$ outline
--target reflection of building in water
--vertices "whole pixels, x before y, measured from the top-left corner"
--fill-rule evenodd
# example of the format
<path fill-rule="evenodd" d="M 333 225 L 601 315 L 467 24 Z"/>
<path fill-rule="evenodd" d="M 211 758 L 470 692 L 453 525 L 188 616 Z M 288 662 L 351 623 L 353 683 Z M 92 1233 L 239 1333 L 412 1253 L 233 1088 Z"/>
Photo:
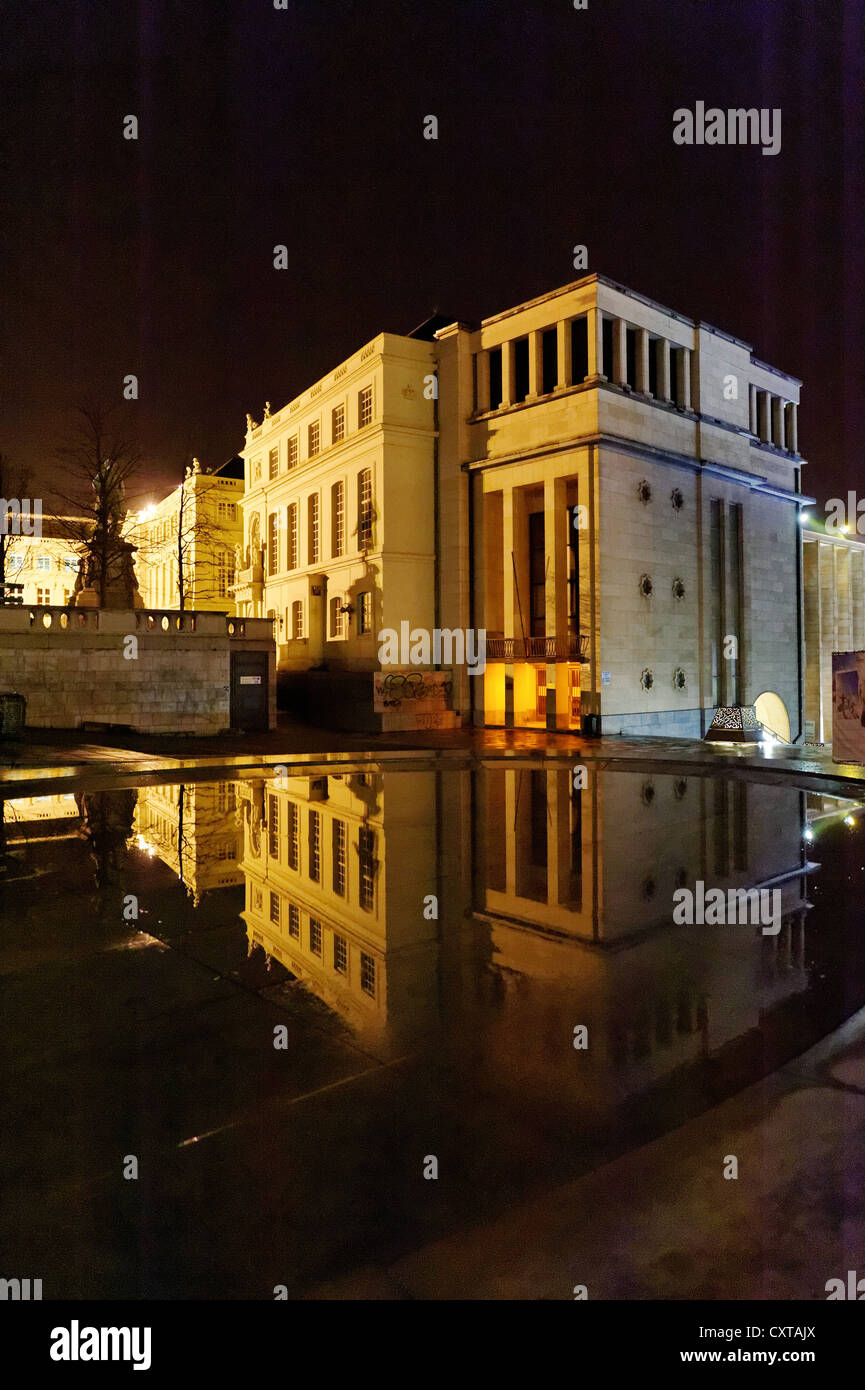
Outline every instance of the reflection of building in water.
<path fill-rule="evenodd" d="M 605 1110 L 618 1097 L 643 1091 L 680 1067 L 728 1048 L 760 1024 L 766 1012 L 808 985 L 803 961 L 807 866 L 803 850 L 804 793 L 732 779 L 589 773 L 587 787 L 573 792 L 571 770 L 487 767 L 478 777 L 474 917 L 489 925 L 492 949 L 491 996 L 506 1000 L 490 1030 L 490 1050 L 498 1056 L 498 1072 L 539 1091 L 576 1088 L 584 1105 Z M 707 889 L 778 888 L 782 928 L 777 935 L 763 935 L 761 925 L 675 926 L 672 919 L 675 891 L 701 880 Z M 589 1029 L 589 1050 L 580 1054 L 569 1041 L 576 1025 Z"/>
<path fill-rule="evenodd" d="M 258 947 L 277 960 L 360 1033 L 377 1036 L 387 1031 L 401 1042 L 430 1026 L 437 1014 L 439 921 L 424 915 L 424 898 L 437 893 L 436 778 L 426 774 L 368 772 L 310 779 L 301 777 L 246 783 L 241 793 L 245 800 L 242 867 L 246 881 L 246 924 L 251 951 Z"/>
<path fill-rule="evenodd" d="M 197 903 L 203 894 L 213 889 L 235 885 L 241 881 L 239 858 L 241 835 L 236 809 L 236 782 L 223 781 L 211 783 L 172 784 L 142 788 L 138 792 L 134 831 L 138 848 L 160 858 L 185 884 Z"/>
<path fill-rule="evenodd" d="M 68 825 L 70 820 L 78 821 L 79 811 L 73 793 L 65 793 L 38 797 L 12 798 L 0 803 L 0 814 L 5 824 L 7 839 L 26 839 L 30 841 L 41 838 L 62 838 L 76 834 L 76 827 Z"/>

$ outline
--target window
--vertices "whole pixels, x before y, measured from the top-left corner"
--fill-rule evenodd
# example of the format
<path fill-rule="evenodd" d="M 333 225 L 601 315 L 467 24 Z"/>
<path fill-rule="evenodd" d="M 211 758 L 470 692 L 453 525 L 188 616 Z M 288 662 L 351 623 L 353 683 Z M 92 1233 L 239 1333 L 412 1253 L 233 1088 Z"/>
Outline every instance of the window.
<path fill-rule="evenodd" d="M 50 588 L 46 587 L 37 587 L 37 593 L 36 604 L 42 606 L 50 606 Z"/>
<path fill-rule="evenodd" d="M 278 858 L 279 852 L 279 804 L 276 795 L 269 795 L 268 833 L 269 847 L 268 851 L 271 857 Z"/>
<path fill-rule="evenodd" d="M 226 551 L 220 550 L 217 556 L 217 588 L 219 597 L 223 598 L 227 596 L 228 581 L 228 557 Z"/>
<path fill-rule="evenodd" d="M 287 440 L 287 468 L 290 470 L 298 466 L 298 436 L 294 435 Z"/>
<path fill-rule="evenodd" d="M 287 565 L 290 570 L 296 569 L 298 565 L 298 512 L 296 503 L 291 503 L 287 509 L 287 526 L 288 552 Z"/>
<path fill-rule="evenodd" d="M 361 952 L 361 989 L 371 997 L 375 997 L 375 963 L 374 958 L 364 952 Z"/>
<path fill-rule="evenodd" d="M 319 495 L 315 493 L 308 498 L 308 563 L 315 564 L 319 562 L 320 556 L 320 518 Z"/>
<path fill-rule="evenodd" d="M 294 639 L 302 639 L 303 635 L 303 605 L 301 600 L 295 600 L 291 606 L 291 621 L 289 631 Z"/>
<path fill-rule="evenodd" d="M 371 385 L 360 390 L 358 397 L 358 428 L 363 428 L 372 421 L 373 410 L 372 387 Z"/>
<path fill-rule="evenodd" d="M 271 577 L 276 574 L 278 570 L 279 553 L 278 536 L 278 513 L 270 513 L 268 520 L 268 573 Z"/>
<path fill-rule="evenodd" d="M 344 636 L 344 619 L 346 615 L 342 612 L 343 600 L 341 597 L 335 597 L 330 600 L 330 635 L 332 639 L 342 639 Z"/>
<path fill-rule="evenodd" d="M 310 809 L 308 826 L 309 838 L 309 878 L 315 882 L 320 882 L 320 860 L 321 838 L 320 813 Z"/>
<path fill-rule="evenodd" d="M 16 555 L 9 557 L 7 557 L 6 566 L 10 571 L 20 571 L 24 565 L 24 556 L 20 555 Z"/>
<path fill-rule="evenodd" d="M 289 936 L 299 941 L 300 939 L 300 914 L 299 909 L 296 904 L 290 902 L 289 909 L 288 930 Z"/>
<path fill-rule="evenodd" d="M 357 608 L 358 618 L 357 632 L 361 633 L 368 633 L 372 631 L 372 591 L 364 591 L 358 595 L 358 604 Z"/>
<path fill-rule="evenodd" d="M 513 348 L 514 379 L 513 398 L 515 402 L 523 402 L 529 394 L 529 342 L 527 337 L 514 341 Z"/>
<path fill-rule="evenodd" d="M 50 571 L 51 567 L 51 560 L 49 556 L 40 555 L 37 558 L 36 568 L 41 571 Z"/>
<path fill-rule="evenodd" d="M 320 922 L 314 919 L 310 918 L 309 923 L 309 946 L 311 953 L 320 957 L 322 953 L 322 935 Z"/>
<path fill-rule="evenodd" d="M 280 904 L 278 895 L 274 892 L 270 892 L 270 909 L 269 913 L 271 923 L 278 926 L 280 922 Z"/>
<path fill-rule="evenodd" d="M 299 864 L 298 807 L 291 801 L 288 805 L 287 850 L 288 865 L 292 869 L 297 871 Z"/>
<path fill-rule="evenodd" d="M 343 481 L 334 483 L 331 490 L 332 540 L 332 557 L 338 557 L 344 553 L 345 543 L 345 489 Z"/>
<path fill-rule="evenodd" d="M 279 453 L 277 448 L 270 449 L 269 456 L 269 478 L 274 480 L 278 475 L 278 465 Z"/>
<path fill-rule="evenodd" d="M 371 547 L 373 542 L 373 512 L 372 489 L 372 469 L 363 469 L 358 476 L 358 549 L 365 549 Z"/>
<path fill-rule="evenodd" d="M 339 896 L 344 897 L 346 893 L 346 830 L 345 823 L 334 818 L 332 829 L 333 869 L 333 891 Z"/>
<path fill-rule="evenodd" d="M 308 428 L 308 457 L 311 458 L 317 455 L 320 450 L 320 422 L 316 420 L 311 423 Z"/>
<path fill-rule="evenodd" d="M 77 572 L 79 565 L 77 558 L 72 558 L 66 557 L 63 563 L 65 569 L 70 571 Z"/>
<path fill-rule="evenodd" d="M 361 826 L 359 834 L 359 858 L 360 872 L 359 901 L 361 908 L 367 911 L 372 911 L 374 900 L 375 840 L 375 833 L 369 826 Z"/>
<path fill-rule="evenodd" d="M 218 502 L 218 516 L 220 520 L 232 521 L 236 520 L 236 504 L 227 502 Z M 173 520 L 173 529 L 176 534 L 177 518 Z"/>
<path fill-rule="evenodd" d="M 332 443 L 335 444 L 342 441 L 345 436 L 345 405 L 339 405 L 332 410 Z"/>
<path fill-rule="evenodd" d="M 558 369 L 558 351 L 557 328 L 551 328 L 544 331 L 542 335 L 542 375 L 541 390 L 543 394 L 548 394 L 554 391 L 557 383 Z"/>
<path fill-rule="evenodd" d="M 334 969 L 340 974 L 347 975 L 347 945 L 345 939 L 335 933 L 333 942 L 334 958 Z"/>

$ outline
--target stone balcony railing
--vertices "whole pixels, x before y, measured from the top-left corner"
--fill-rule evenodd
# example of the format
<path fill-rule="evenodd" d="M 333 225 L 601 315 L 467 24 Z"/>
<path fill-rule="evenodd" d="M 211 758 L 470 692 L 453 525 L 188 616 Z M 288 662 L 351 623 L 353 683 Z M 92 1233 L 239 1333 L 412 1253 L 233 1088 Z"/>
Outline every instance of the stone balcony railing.
<path fill-rule="evenodd" d="M 267 640 L 273 637 L 273 620 L 266 618 L 234 618 L 223 612 L 167 609 L 114 609 L 82 608 L 67 606 L 18 605 L 0 608 L 0 632 L 21 632 L 41 630 L 59 633 L 88 631 L 109 634 L 150 633 L 154 635 L 190 634 L 194 632 L 202 635 Z"/>
<path fill-rule="evenodd" d="M 494 661 L 588 661 L 589 634 L 571 634 L 564 636 L 522 637 L 508 637 L 486 634 L 486 659 Z"/>

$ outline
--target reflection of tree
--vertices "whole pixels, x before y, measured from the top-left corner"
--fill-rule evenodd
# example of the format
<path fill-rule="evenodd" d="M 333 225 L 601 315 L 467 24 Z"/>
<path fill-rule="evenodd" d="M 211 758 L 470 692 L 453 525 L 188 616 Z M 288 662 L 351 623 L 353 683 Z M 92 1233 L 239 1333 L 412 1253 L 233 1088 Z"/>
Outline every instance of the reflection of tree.
<path fill-rule="evenodd" d="M 236 865 L 239 834 L 236 819 L 236 795 L 234 782 L 184 784 L 144 789 L 139 793 L 138 814 L 138 837 L 140 847 L 160 858 L 175 873 L 196 907 L 210 887 L 227 885 L 213 883 L 220 866 Z"/>
<path fill-rule="evenodd" d="M 120 874 L 125 864 L 127 844 L 130 836 L 137 794 L 132 788 L 112 791 L 75 793 L 75 801 L 81 816 L 78 834 L 88 845 L 94 868 L 94 885 L 99 890 L 120 887 Z"/>

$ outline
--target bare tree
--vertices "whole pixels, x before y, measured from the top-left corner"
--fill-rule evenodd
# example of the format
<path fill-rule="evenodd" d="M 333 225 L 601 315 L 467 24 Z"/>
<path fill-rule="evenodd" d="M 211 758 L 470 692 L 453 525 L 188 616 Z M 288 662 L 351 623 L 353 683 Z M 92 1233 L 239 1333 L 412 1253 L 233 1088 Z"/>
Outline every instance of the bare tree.
<path fill-rule="evenodd" d="M 201 469 L 198 459 L 186 455 L 181 480 L 173 495 L 176 500 L 170 516 L 165 518 L 168 534 L 165 539 L 156 539 L 152 533 L 139 539 L 139 560 L 154 565 L 164 562 L 164 557 L 170 554 L 174 572 L 171 578 L 172 593 L 180 612 L 197 599 L 227 597 L 219 593 L 220 553 L 225 555 L 226 583 L 233 556 L 231 527 L 219 521 L 217 497 L 210 497 L 219 487 L 220 478 Z"/>
<path fill-rule="evenodd" d="M 32 510 L 35 504 L 34 499 L 23 496 L 30 488 L 23 468 L 11 466 L 8 456 L 0 454 L 0 541 L 0 605 L 4 602 L 3 588 L 7 580 L 7 566 L 18 541 L 18 551 L 21 551 L 20 534 L 28 524 L 33 525 Z M 22 506 L 25 501 L 32 511 L 29 517 L 22 517 Z"/>
<path fill-rule="evenodd" d="M 58 450 L 58 456 L 65 468 L 69 491 L 55 489 L 55 497 L 74 513 L 70 516 L 56 511 L 54 518 L 58 526 L 78 548 L 83 558 L 82 571 L 98 589 L 100 607 L 105 605 L 107 592 L 113 582 L 122 578 L 129 563 L 129 551 L 121 542 L 126 509 L 125 494 L 127 483 L 136 475 L 141 463 L 141 455 L 133 443 L 122 431 L 113 408 L 96 399 L 89 399 L 78 406 L 76 426 L 69 438 Z"/>

